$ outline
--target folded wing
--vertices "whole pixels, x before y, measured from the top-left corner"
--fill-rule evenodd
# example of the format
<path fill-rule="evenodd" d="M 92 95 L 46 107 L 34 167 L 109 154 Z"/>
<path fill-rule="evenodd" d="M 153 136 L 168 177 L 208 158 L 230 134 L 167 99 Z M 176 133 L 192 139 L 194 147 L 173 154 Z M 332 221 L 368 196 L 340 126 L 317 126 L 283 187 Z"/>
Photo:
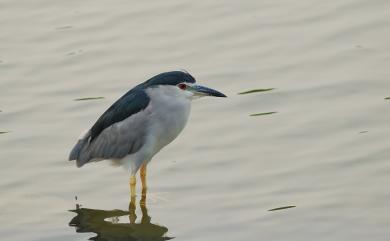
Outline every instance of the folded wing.
<path fill-rule="evenodd" d="M 78 168 L 91 161 L 96 161 L 106 159 L 119 159 L 136 152 L 141 148 L 145 141 L 145 135 L 149 117 L 149 113 L 146 109 L 150 101 L 149 97 L 143 90 L 136 87 L 128 92 L 113 104 L 98 120 L 93 126 L 76 144 L 70 153 L 69 160 L 76 160 Z"/>

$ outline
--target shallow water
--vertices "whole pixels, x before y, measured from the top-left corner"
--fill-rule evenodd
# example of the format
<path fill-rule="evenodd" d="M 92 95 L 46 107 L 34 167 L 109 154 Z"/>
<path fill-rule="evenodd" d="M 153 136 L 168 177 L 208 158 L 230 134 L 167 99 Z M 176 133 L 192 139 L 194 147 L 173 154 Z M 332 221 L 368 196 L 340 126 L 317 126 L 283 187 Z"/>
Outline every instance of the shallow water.
<path fill-rule="evenodd" d="M 0 4 L 0 129 L 1 169 L 0 234 L 3 240 L 86 240 L 97 235 L 114 240 L 132 239 L 159 240 L 170 238 L 181 240 L 386 240 L 390 237 L 389 147 L 390 101 L 385 98 L 390 96 L 389 66 L 390 62 L 390 2 L 384 0 L 308 1 L 183 1 L 171 0 L 162 2 L 96 1 L 20 1 L 2 0 Z M 138 205 L 134 213 L 129 212 L 128 174 L 120 168 L 115 168 L 106 163 L 91 164 L 79 169 L 65 159 L 79 134 L 91 125 L 108 106 L 131 87 L 158 73 L 175 69 L 186 69 L 202 83 L 228 94 L 228 99 L 207 98 L 194 102 L 190 121 L 181 136 L 155 157 L 148 169 L 149 192 L 147 198 L 147 210 Z M 276 88 L 271 91 L 237 95 L 246 90 Z M 272 211 L 267 210 L 287 206 L 297 207 Z M 105 97 L 81 101 L 74 100 L 88 97 Z M 275 112 L 269 115 L 249 116 L 253 114 Z"/>

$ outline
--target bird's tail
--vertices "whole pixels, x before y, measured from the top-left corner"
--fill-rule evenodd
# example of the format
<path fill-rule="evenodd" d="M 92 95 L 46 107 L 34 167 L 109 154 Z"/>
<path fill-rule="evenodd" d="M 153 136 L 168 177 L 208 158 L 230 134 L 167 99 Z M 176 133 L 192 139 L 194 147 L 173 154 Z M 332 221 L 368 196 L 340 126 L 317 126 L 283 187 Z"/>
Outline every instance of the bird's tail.
<path fill-rule="evenodd" d="M 71 161 L 76 160 L 77 166 L 77 167 L 81 167 L 82 166 L 86 163 L 88 162 L 88 158 L 85 158 L 85 155 L 82 155 L 82 152 L 85 151 L 86 147 L 89 145 L 90 131 L 88 131 L 82 138 L 78 140 L 78 141 L 71 151 L 69 157 L 69 161 Z"/>

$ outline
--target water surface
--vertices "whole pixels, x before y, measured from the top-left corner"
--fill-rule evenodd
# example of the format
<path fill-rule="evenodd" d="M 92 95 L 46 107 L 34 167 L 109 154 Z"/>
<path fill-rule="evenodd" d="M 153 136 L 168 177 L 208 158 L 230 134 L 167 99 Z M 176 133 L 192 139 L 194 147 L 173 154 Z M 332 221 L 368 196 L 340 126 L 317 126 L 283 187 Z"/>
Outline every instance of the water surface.
<path fill-rule="evenodd" d="M 390 182 L 389 142 L 390 102 L 384 98 L 390 96 L 389 66 L 390 62 L 390 3 L 384 0 L 304 1 L 184 1 L 172 0 L 160 2 L 110 1 L 20 1 L 2 0 L 0 4 L 0 132 L 7 132 L 0 135 L 1 169 L 0 233 L 3 240 L 57 240 L 84 240 L 99 235 L 124 232 L 133 234 L 137 223 L 142 228 L 142 216 L 151 218 L 143 224 L 157 229 L 156 239 L 173 238 L 180 240 L 386 240 L 390 235 L 390 193 L 387 187 Z M 128 173 L 107 163 L 94 163 L 79 169 L 66 160 L 70 149 L 81 132 L 92 125 L 103 111 L 120 96 L 135 85 L 160 72 L 186 68 L 199 82 L 219 90 L 228 95 L 227 99 L 205 98 L 194 102 L 190 121 L 181 136 L 155 157 L 148 169 L 149 192 L 147 202 L 147 215 L 138 202 L 133 225 L 130 220 L 128 184 Z M 100 230 L 90 226 L 82 232 L 83 226 L 75 221 L 83 215 L 88 225 L 102 225 Z M 249 90 L 273 88 L 273 90 L 242 95 L 237 94 Z M 100 99 L 78 101 L 74 99 L 105 97 Z M 267 210 L 288 206 L 297 207 L 272 211 Z M 252 117 L 254 113 L 277 113 Z"/>

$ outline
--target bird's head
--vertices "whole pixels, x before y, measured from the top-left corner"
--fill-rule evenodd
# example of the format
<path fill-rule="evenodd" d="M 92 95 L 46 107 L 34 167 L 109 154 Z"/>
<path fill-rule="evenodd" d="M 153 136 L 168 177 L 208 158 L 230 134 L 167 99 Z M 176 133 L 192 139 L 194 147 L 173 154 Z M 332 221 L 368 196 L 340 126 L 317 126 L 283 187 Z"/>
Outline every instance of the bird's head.
<path fill-rule="evenodd" d="M 180 71 L 172 71 L 168 72 L 162 73 L 153 77 L 144 83 L 145 87 L 160 87 L 165 88 L 170 91 L 175 93 L 175 94 L 184 96 L 190 99 L 195 99 L 206 96 L 221 97 L 227 97 L 224 94 L 216 90 L 200 85 L 196 84 L 195 78 L 188 73 Z"/>

